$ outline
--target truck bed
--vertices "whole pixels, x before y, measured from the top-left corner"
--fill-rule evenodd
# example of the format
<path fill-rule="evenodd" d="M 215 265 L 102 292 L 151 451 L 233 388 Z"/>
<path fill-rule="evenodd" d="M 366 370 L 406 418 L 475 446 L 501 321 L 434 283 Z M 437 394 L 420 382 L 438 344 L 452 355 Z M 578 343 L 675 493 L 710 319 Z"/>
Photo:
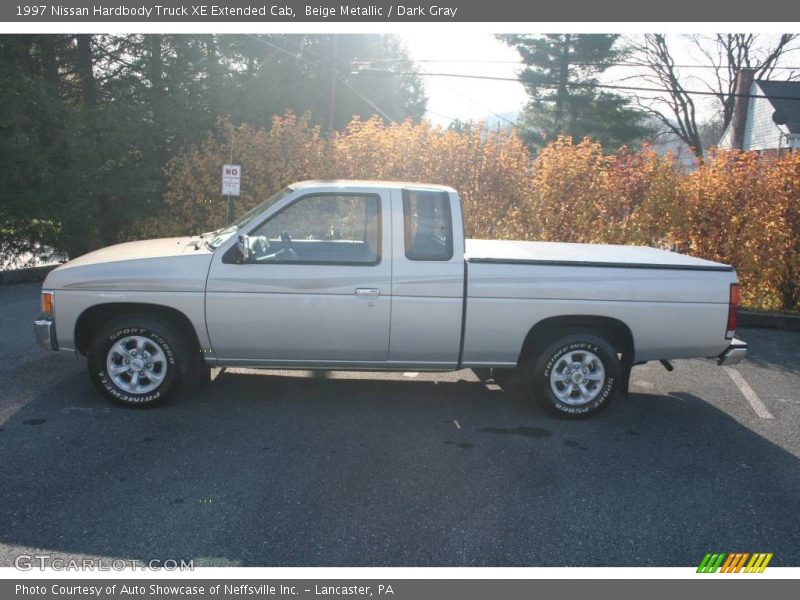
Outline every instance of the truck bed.
<path fill-rule="evenodd" d="M 542 242 L 483 240 L 478 239 L 466 239 L 465 258 L 469 263 L 528 264 L 633 268 L 717 271 L 733 271 L 732 266 L 659 249 L 637 246 Z"/>
<path fill-rule="evenodd" d="M 730 286 L 736 279 L 733 269 L 727 265 L 661 250 L 632 246 L 537 242 L 467 240 L 465 254 L 467 262 L 467 294 L 463 360 L 465 366 L 493 364 L 499 367 L 514 365 L 530 324 L 563 315 L 578 315 L 610 318 L 625 324 L 633 334 L 636 361 L 718 355 L 730 343 L 725 338 Z"/>

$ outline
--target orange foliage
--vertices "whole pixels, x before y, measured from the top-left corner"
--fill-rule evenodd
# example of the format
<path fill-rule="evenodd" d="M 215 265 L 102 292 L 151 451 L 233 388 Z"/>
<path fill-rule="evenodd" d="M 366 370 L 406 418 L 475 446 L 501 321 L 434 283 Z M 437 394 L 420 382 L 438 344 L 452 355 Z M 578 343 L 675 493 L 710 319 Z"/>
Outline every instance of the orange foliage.
<path fill-rule="evenodd" d="M 182 234 L 216 229 L 223 226 L 227 204 L 221 200 L 221 166 L 230 161 L 242 165 L 241 196 L 235 201 L 238 215 L 292 182 L 306 179 L 330 177 L 330 162 L 326 157 L 327 149 L 319 128 L 312 126 L 307 115 L 299 118 L 290 113 L 282 117 L 274 117 L 269 132 L 244 124 L 234 128 L 228 121 L 220 121 L 218 131 L 213 133 L 200 145 L 176 157 L 166 165 L 167 189 L 164 199 L 165 213 L 154 226 L 163 234 Z"/>
<path fill-rule="evenodd" d="M 242 195 L 237 201 L 237 215 L 294 181 L 318 178 L 350 178 L 397 180 L 449 184 L 461 193 L 470 237 L 634 244 L 673 248 L 706 258 L 734 264 L 742 281 L 744 303 L 757 308 L 797 308 L 800 283 L 800 153 L 769 161 L 751 153 L 717 151 L 687 174 L 670 155 L 660 156 L 647 146 L 637 152 L 624 148 L 609 156 L 599 144 L 588 139 L 575 143 L 568 138 L 560 138 L 532 157 L 514 131 L 485 131 L 479 126 L 465 132 L 449 131 L 423 123 L 386 124 L 378 118 L 352 121 L 344 131 L 326 137 L 307 118 L 288 114 L 274 118 L 269 131 L 246 125 L 235 127 L 224 120 L 203 144 L 182 154 L 167 165 L 168 188 L 165 198 L 166 212 L 157 225 L 163 234 L 214 229 L 224 224 L 225 204 L 220 195 L 220 167 L 230 159 L 243 165 Z"/>
<path fill-rule="evenodd" d="M 782 308 L 797 309 L 800 290 L 800 162 L 800 154 L 789 155 L 778 159 L 764 158 L 753 152 L 717 151 L 681 181 L 681 195 L 684 203 L 681 218 L 672 235 L 690 253 L 707 258 L 733 264 L 737 269 L 742 285 L 744 303 L 757 308 L 772 309 Z"/>
<path fill-rule="evenodd" d="M 673 217 L 671 210 L 677 201 L 676 183 L 681 176 L 671 155 L 661 157 L 648 147 L 635 153 L 624 147 L 613 155 L 606 155 L 601 145 L 588 139 L 574 145 L 569 138 L 560 138 L 543 149 L 534 161 L 533 194 L 530 210 L 539 229 L 538 237 L 543 240 L 627 244 L 663 245 Z"/>

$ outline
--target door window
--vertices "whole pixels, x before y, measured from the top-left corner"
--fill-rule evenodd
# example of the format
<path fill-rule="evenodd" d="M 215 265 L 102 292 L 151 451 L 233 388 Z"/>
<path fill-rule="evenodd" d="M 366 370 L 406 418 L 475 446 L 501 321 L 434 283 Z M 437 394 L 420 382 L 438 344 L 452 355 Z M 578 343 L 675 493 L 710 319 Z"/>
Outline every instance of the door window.
<path fill-rule="evenodd" d="M 378 195 L 334 194 L 316 194 L 301 198 L 272 217 L 251 233 L 251 262 L 262 263 L 280 263 L 285 262 L 315 264 L 377 264 L 380 259 L 380 203 Z"/>
<path fill-rule="evenodd" d="M 404 189 L 403 196 L 405 251 L 406 257 L 411 260 L 430 261 L 448 261 L 453 257 L 452 223 L 449 196 L 446 192 L 427 190 Z"/>

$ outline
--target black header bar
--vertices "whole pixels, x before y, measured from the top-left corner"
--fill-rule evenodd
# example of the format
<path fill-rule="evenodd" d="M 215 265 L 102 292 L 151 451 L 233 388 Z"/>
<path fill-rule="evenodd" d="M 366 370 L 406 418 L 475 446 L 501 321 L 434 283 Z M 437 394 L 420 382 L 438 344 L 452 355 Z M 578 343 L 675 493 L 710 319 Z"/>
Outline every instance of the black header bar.
<path fill-rule="evenodd" d="M 796 580 L 786 579 L 761 578 L 756 574 L 734 576 L 708 575 L 694 575 L 695 567 L 686 567 L 686 572 L 694 576 L 690 579 L 668 579 L 660 580 L 568 579 L 571 575 L 566 573 L 563 579 L 496 580 L 480 579 L 451 580 L 433 579 L 335 579 L 331 580 L 309 579 L 282 580 L 256 579 L 166 579 L 124 578 L 125 572 L 113 579 L 37 578 L 0 581 L 0 590 L 3 598 L 19 600 L 177 600 L 184 598 L 195 600 L 448 600 L 484 600 L 488 598 L 501 598 L 511 600 L 554 598 L 609 597 L 636 598 L 646 597 L 650 600 L 671 600 L 675 598 L 720 596 L 730 600 L 748 599 L 755 597 L 791 597 L 796 590 Z"/>
<path fill-rule="evenodd" d="M 648 2 L 640 0 L 571 0 L 555 2 L 547 0 L 452 0 L 392 3 L 380 2 L 318 0 L 314 2 L 290 0 L 269 4 L 260 0 L 94 0 L 6 0 L 0 4 L 0 20 L 8 22 L 47 23 L 58 22 L 357 22 L 600 22 L 609 24 L 610 32 L 618 22 L 794 22 L 800 21 L 800 3 L 783 0 L 761 0 L 757 3 L 740 0 L 673 0 L 658 2 Z"/>

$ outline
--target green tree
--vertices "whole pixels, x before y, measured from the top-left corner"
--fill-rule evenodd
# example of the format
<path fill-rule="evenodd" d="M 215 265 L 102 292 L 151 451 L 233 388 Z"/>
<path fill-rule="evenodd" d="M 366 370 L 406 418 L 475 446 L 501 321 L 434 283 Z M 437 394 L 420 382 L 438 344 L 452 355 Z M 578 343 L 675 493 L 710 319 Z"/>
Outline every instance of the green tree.
<path fill-rule="evenodd" d="M 290 111 L 310 114 L 312 122 L 336 129 L 344 127 L 354 115 L 381 114 L 393 120 L 420 119 L 425 110 L 425 98 L 420 79 L 413 74 L 401 78 L 373 80 L 352 72 L 360 60 L 401 59 L 408 71 L 414 71 L 396 37 L 379 35 L 283 35 L 59 34 L 0 36 L 0 187 L 0 250 L 4 259 L 44 244 L 76 256 L 97 247 L 152 234 L 145 227 L 163 212 L 164 167 L 178 152 L 208 137 L 220 119 L 268 128 L 273 116 Z"/>
<path fill-rule="evenodd" d="M 40 36 L 22 35 L 18 36 L 0 36 L 0 105 L 4 106 L 0 114 L 0 233 L 0 264 L 21 253 L 34 250 L 39 239 L 45 237 L 45 231 L 52 236 L 55 223 L 47 220 L 47 205 L 60 169 L 53 161 L 59 154 L 61 136 L 60 132 L 63 121 L 59 99 L 60 91 L 56 60 L 57 47 L 63 40 L 52 35 L 44 45 Z"/>
<path fill-rule="evenodd" d="M 414 73 L 413 65 L 396 36 L 387 35 L 345 34 L 341 35 L 260 35 L 229 36 L 227 47 L 221 48 L 235 84 L 229 100 L 227 113 L 236 121 L 267 125 L 272 116 L 291 110 L 297 114 L 311 113 L 313 122 L 330 129 L 341 130 L 356 115 L 366 118 L 376 114 L 390 120 L 399 122 L 407 118 L 418 120 L 425 114 L 426 99 L 421 78 Z M 402 66 L 400 70 L 413 74 L 390 78 L 359 70 L 357 66 L 387 59 Z"/>
<path fill-rule="evenodd" d="M 539 147 L 563 135 L 579 140 L 587 136 L 595 139 L 609 149 L 637 143 L 651 131 L 644 123 L 646 114 L 631 106 L 627 98 L 598 88 L 598 76 L 625 56 L 625 50 L 618 46 L 618 35 L 606 34 L 549 34 L 545 35 L 503 35 L 499 38 L 517 49 L 526 67 L 519 75 L 531 98 L 521 118 L 524 129 L 524 138 L 532 147 Z"/>

